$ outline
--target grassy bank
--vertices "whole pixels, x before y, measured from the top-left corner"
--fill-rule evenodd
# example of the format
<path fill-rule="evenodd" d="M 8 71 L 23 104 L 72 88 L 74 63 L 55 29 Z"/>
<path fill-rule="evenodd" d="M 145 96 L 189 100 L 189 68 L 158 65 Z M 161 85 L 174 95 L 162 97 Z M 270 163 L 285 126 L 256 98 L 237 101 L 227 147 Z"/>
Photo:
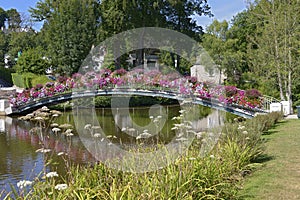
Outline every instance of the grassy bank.
<path fill-rule="evenodd" d="M 236 199 L 244 176 L 250 173 L 257 166 L 253 162 L 263 153 L 264 147 L 264 142 L 260 136 L 280 119 L 281 115 L 277 113 L 273 113 L 269 115 L 258 116 L 250 120 L 242 120 L 236 119 L 232 122 L 224 125 L 217 143 L 211 151 L 204 155 L 203 146 L 211 142 L 213 138 L 211 138 L 212 133 L 194 133 L 196 137 L 189 149 L 168 166 L 152 172 L 136 173 L 130 173 L 116 170 L 108 167 L 102 163 L 98 163 L 88 166 L 70 166 L 66 159 L 67 174 L 63 178 L 54 172 L 45 172 L 39 177 L 27 184 L 33 185 L 30 190 L 26 186 L 17 188 L 14 195 L 18 196 L 22 199 Z M 189 132 L 188 123 L 179 121 L 178 127 L 186 126 L 180 129 L 183 133 Z M 7 196 L 6 199 L 12 198 Z"/>
<path fill-rule="evenodd" d="M 296 199 L 300 199 L 300 147 L 300 120 L 294 119 L 296 120 L 285 120 L 278 124 L 275 128 L 268 131 L 263 137 L 267 140 L 266 145 L 266 150 L 261 160 L 264 166 L 259 170 L 252 174 L 245 182 L 244 188 L 239 195 L 241 199 L 290 199 L 288 200 Z"/>

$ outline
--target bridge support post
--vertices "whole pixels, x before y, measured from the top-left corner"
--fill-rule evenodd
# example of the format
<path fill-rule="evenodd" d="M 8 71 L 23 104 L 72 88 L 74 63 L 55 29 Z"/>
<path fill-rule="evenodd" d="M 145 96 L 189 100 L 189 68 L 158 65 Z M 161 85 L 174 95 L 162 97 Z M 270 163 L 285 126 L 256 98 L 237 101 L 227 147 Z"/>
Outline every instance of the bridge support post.
<path fill-rule="evenodd" d="M 12 113 L 12 109 L 8 100 L 6 99 L 0 99 L 0 116 L 4 116 L 8 115 Z"/>

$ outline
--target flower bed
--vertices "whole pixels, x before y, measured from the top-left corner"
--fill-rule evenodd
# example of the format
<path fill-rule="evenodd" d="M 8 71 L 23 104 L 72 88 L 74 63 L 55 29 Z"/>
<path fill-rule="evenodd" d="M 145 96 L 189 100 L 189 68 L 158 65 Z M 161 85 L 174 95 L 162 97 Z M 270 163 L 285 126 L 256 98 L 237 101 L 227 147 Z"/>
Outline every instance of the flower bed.
<path fill-rule="evenodd" d="M 262 95 L 255 89 L 243 91 L 233 86 L 215 86 L 205 82 L 198 82 L 195 77 L 183 77 L 178 74 L 173 72 L 164 74 L 157 70 L 148 71 L 146 72 L 142 69 L 136 69 L 128 72 L 124 69 L 120 69 L 113 72 L 107 69 L 103 69 L 99 72 L 89 72 L 83 75 L 83 74 L 76 73 L 71 77 L 59 77 L 56 82 L 49 82 L 44 85 L 39 84 L 32 88 L 28 89 L 16 94 L 10 98 L 10 102 L 14 108 L 36 100 L 74 91 L 95 90 L 113 88 L 120 88 L 154 90 L 171 91 L 178 94 L 185 95 L 195 95 L 196 97 L 208 99 L 213 99 L 225 104 L 231 104 L 252 109 L 262 107 Z"/>

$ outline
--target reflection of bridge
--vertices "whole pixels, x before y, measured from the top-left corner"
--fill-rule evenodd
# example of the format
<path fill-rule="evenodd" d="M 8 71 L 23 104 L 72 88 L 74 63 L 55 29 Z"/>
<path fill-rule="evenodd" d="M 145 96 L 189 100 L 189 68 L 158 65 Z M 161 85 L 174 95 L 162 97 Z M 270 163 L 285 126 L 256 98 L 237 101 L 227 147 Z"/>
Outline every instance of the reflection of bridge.
<path fill-rule="evenodd" d="M 261 109 L 253 108 L 253 109 L 234 104 L 225 104 L 216 99 L 211 99 L 202 97 L 194 96 L 186 96 L 175 92 L 167 91 L 154 90 L 134 89 L 125 89 L 119 88 L 117 89 L 107 89 L 79 91 L 75 91 L 67 93 L 58 94 L 54 96 L 50 97 L 42 98 L 20 105 L 16 107 L 12 107 L 11 112 L 6 114 L 12 115 L 15 114 L 24 114 L 41 107 L 53 104 L 56 104 L 79 98 L 99 96 L 114 95 L 134 95 L 141 96 L 160 97 L 178 100 L 179 101 L 183 101 L 195 104 L 201 105 L 228 112 L 232 113 L 239 116 L 247 118 L 251 118 L 257 113 L 267 113 L 268 111 Z"/>

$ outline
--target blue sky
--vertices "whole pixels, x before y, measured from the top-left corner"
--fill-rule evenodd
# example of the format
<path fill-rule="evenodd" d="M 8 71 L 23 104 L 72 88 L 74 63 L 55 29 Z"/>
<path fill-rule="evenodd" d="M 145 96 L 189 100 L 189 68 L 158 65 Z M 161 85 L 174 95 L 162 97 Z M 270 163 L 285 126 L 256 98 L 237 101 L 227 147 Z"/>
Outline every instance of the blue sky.
<path fill-rule="evenodd" d="M 211 18 L 202 16 L 202 17 L 197 18 L 198 24 L 203 26 L 204 28 L 211 23 L 213 19 L 221 20 L 231 20 L 233 16 L 242 11 L 245 9 L 247 5 L 246 0 L 208 0 L 208 2 L 215 17 Z M 34 7 L 37 1 L 39 0 L 0 0 L 0 7 L 1 7 L 6 10 L 11 8 L 15 8 L 20 12 L 28 12 L 26 11 L 30 8 L 28 7 Z M 40 25 L 36 25 L 37 29 Z"/>

